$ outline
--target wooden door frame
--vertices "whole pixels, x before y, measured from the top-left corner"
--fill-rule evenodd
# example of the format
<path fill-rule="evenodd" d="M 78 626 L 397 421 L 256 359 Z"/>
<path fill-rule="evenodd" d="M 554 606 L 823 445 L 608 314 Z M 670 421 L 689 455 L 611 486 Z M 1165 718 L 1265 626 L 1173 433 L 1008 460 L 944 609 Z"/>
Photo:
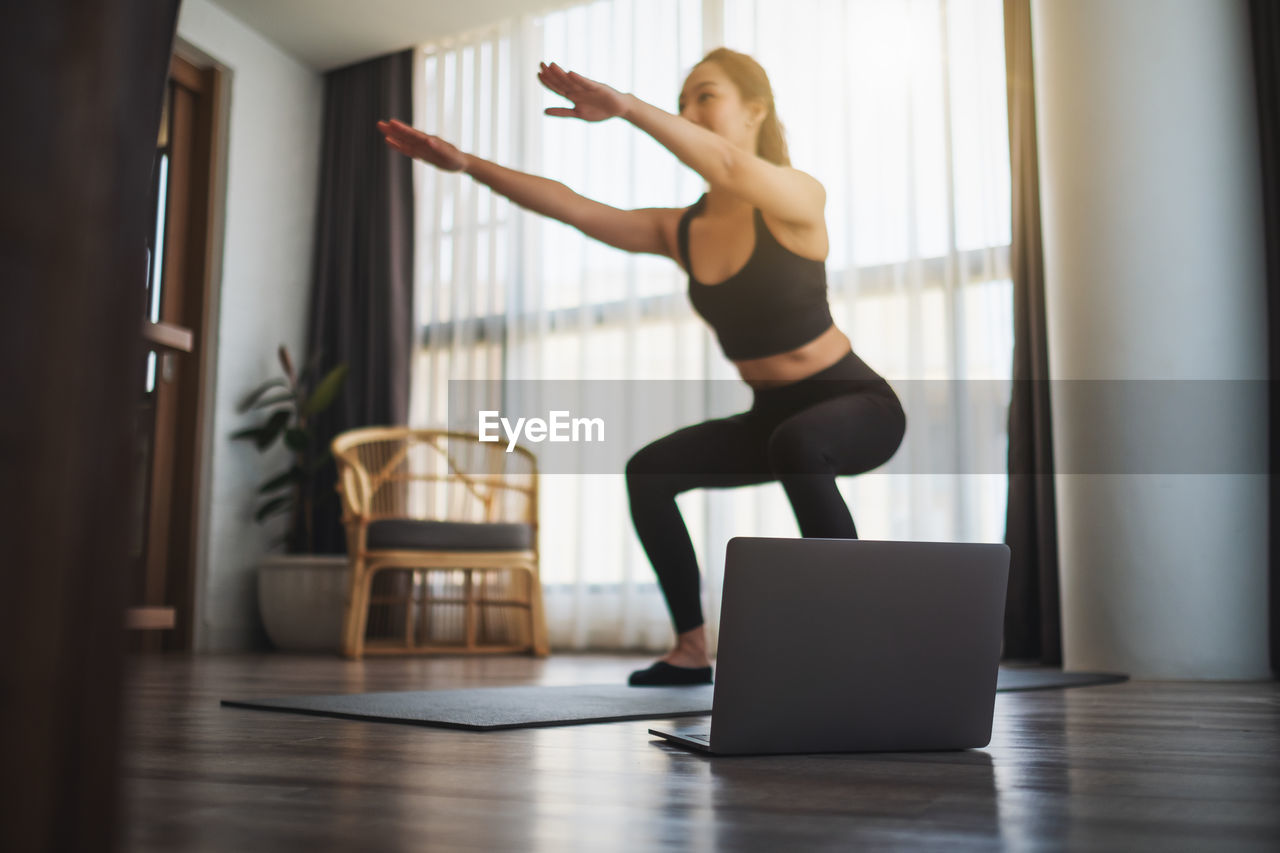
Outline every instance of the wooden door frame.
<path fill-rule="evenodd" d="M 189 329 L 191 342 L 187 351 L 158 349 L 153 400 L 153 423 L 147 509 L 147 533 L 143 567 L 143 600 L 147 605 L 171 607 L 175 615 L 172 631 L 148 635 L 144 649 L 191 649 L 194 609 L 193 534 L 201 386 L 201 360 L 206 337 L 203 327 L 209 185 L 214 71 L 205 71 L 176 55 L 171 58 L 168 88 L 169 123 L 167 138 L 169 156 L 162 278 L 164 285 L 160 321 Z M 168 378 L 172 372 L 178 377 L 176 383 Z"/>
<path fill-rule="evenodd" d="M 208 171 L 204 210 L 203 237 L 204 252 L 198 277 L 194 275 L 190 286 L 203 294 L 199 325 L 192 329 L 196 338 L 191 375 L 197 378 L 199 393 L 193 407 L 189 465 L 189 511 L 185 512 L 186 537 L 183 577 L 168 578 L 178 616 L 176 628 L 165 647 L 191 651 L 200 647 L 203 633 L 201 619 L 208 568 L 209 515 L 211 502 L 212 467 L 223 245 L 224 239 L 226 182 L 229 141 L 228 124 L 232 70 L 179 37 L 175 40 L 171 73 L 176 77 L 194 72 L 202 76 L 208 87 L 210 107 L 207 134 Z"/>

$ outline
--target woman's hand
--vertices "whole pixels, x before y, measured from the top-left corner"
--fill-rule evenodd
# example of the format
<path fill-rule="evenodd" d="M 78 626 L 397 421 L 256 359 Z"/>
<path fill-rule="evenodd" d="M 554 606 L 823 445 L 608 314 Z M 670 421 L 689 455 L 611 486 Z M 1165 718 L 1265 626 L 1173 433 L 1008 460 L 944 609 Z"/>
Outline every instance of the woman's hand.
<path fill-rule="evenodd" d="M 547 108 L 544 113 L 551 116 L 572 117 L 594 122 L 623 115 L 627 107 L 627 96 L 602 83 L 591 80 L 573 72 L 567 72 L 554 63 L 541 63 L 538 78 L 543 85 L 573 102 L 575 108 Z"/>
<path fill-rule="evenodd" d="M 390 147 L 412 158 L 420 159 L 445 171 L 456 172 L 465 169 L 467 159 L 466 155 L 451 144 L 438 137 L 417 130 L 397 120 L 379 121 L 376 125 Z"/>

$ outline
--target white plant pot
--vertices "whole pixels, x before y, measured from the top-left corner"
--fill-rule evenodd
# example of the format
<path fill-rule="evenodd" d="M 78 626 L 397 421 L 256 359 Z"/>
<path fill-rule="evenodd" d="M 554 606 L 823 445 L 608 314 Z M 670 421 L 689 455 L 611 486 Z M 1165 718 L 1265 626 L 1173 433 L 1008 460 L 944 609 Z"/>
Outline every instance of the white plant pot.
<path fill-rule="evenodd" d="M 258 566 L 258 594 L 260 610 L 267 634 L 277 648 L 284 651 L 339 652 L 349 572 L 347 556 L 319 555 L 279 555 L 264 558 Z"/>

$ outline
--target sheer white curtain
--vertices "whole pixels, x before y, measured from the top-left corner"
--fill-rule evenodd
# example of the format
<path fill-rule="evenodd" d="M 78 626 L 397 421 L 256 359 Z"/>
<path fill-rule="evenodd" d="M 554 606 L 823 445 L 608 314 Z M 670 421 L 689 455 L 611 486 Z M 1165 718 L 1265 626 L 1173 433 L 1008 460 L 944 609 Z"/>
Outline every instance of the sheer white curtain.
<path fill-rule="evenodd" d="M 703 180 L 650 138 L 619 119 L 593 124 L 543 116 L 543 108 L 562 103 L 535 81 L 539 60 L 552 60 L 673 112 L 682 79 L 707 50 L 720 44 L 755 55 L 770 75 L 795 166 L 817 176 L 827 188 L 831 253 L 827 263 L 833 314 L 863 358 L 893 383 L 908 412 L 908 440 L 888 467 L 840 483 L 864 538 L 999 541 L 1003 534 L 1005 421 L 1012 336 L 1008 274 L 1009 181 L 1000 0 L 602 0 L 520 20 L 422 49 L 414 123 L 480 156 L 565 183 L 578 192 L 620 208 L 688 206 L 705 188 Z M 415 363 L 412 423 L 425 426 L 447 422 L 450 380 L 671 380 L 736 377 L 687 301 L 680 269 L 668 259 L 624 253 L 589 240 L 573 229 L 522 210 L 469 179 L 418 165 L 418 308 L 422 336 Z M 557 648 L 665 648 L 671 637 L 666 609 L 630 524 L 621 470 L 614 475 L 545 475 L 542 484 L 542 566 L 552 643 Z M 715 642 L 725 541 L 735 535 L 797 536 L 797 527 L 780 486 L 684 494 L 679 500 L 703 565 L 704 610 Z M 696 401 L 687 413 L 691 423 L 709 414 Z"/>

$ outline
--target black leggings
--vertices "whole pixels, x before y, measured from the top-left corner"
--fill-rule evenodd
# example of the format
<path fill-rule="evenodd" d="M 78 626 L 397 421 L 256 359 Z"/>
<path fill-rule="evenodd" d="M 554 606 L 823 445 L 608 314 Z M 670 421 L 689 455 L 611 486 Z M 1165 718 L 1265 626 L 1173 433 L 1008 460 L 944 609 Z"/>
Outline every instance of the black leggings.
<path fill-rule="evenodd" d="M 676 502 L 676 495 L 695 488 L 727 488 L 781 481 L 804 537 L 858 538 L 852 517 L 836 486 L 836 476 L 863 473 L 886 463 L 898 448 L 905 433 L 905 415 L 892 388 L 852 351 L 839 362 L 808 378 L 782 386 L 755 390 L 752 407 L 744 413 L 683 428 L 640 449 L 628 462 L 626 472 L 632 517 L 636 532 L 656 573 L 678 634 L 703 624 L 699 588 L 699 571 L 693 546 Z"/>

